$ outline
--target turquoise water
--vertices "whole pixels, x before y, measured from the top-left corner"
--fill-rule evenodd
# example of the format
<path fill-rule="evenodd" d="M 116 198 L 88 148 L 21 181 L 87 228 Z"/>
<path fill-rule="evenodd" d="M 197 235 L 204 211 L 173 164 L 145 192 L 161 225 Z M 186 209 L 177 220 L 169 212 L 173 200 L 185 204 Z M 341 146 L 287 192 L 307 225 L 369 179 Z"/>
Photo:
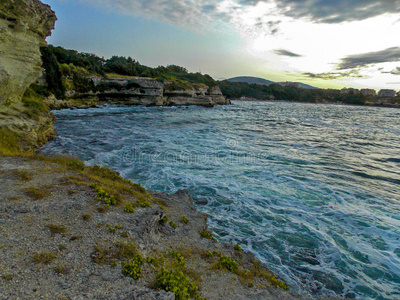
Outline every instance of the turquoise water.
<path fill-rule="evenodd" d="M 56 110 L 58 137 L 43 148 L 44 153 L 61 152 L 76 155 L 90 164 L 106 165 L 118 171 L 125 177 L 140 183 L 148 189 L 171 192 L 184 188 L 189 190 L 199 210 L 209 215 L 209 224 L 219 240 L 238 243 L 245 249 L 254 252 L 261 261 L 287 281 L 293 290 L 316 295 L 337 295 L 360 299 L 400 299 L 400 110 L 394 109 L 287 103 L 236 102 L 231 106 L 221 106 L 210 109 L 199 107 L 126 107 L 112 106 L 82 110 Z"/>

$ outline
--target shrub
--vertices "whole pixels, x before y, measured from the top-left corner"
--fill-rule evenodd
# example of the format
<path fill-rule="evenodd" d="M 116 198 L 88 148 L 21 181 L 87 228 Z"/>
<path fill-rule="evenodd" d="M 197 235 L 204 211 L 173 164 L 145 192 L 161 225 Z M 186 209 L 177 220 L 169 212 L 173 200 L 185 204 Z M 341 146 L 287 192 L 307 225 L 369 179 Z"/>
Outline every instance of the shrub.
<path fill-rule="evenodd" d="M 199 232 L 202 238 L 211 239 L 209 240 L 215 241 L 217 240 L 213 237 L 213 236 L 212 232 L 209 230 L 200 230 Z"/>
<path fill-rule="evenodd" d="M 151 205 L 149 201 L 145 200 L 137 199 L 137 204 L 141 207 L 151 207 Z"/>
<path fill-rule="evenodd" d="M 130 259 L 136 257 L 134 256 L 138 254 L 138 252 L 135 245 L 131 243 L 119 242 L 115 244 L 115 254 L 114 256 L 118 259 L 122 260 L 123 259 Z"/>
<path fill-rule="evenodd" d="M 241 246 L 239 244 L 235 244 L 234 247 L 235 250 L 239 252 L 243 251 L 242 250 Z"/>
<path fill-rule="evenodd" d="M 171 227 L 175 229 L 177 228 L 177 224 L 175 222 L 171 221 L 170 224 Z"/>
<path fill-rule="evenodd" d="M 97 183 L 93 183 L 89 185 L 92 189 L 93 187 L 97 193 L 96 198 L 97 201 L 101 201 L 102 202 L 106 205 L 108 206 L 113 205 L 117 205 L 117 201 L 114 195 L 110 195 L 103 187 L 100 187 Z"/>
<path fill-rule="evenodd" d="M 222 254 L 218 261 L 214 266 L 214 267 L 218 269 L 222 269 L 224 268 L 232 272 L 237 272 L 239 268 L 239 266 L 237 262 L 233 259 L 227 256 L 223 255 Z"/>
<path fill-rule="evenodd" d="M 122 272 L 125 276 L 129 276 L 135 280 L 139 279 L 141 277 L 142 267 L 144 261 L 143 257 L 139 254 L 135 254 L 132 259 L 127 262 L 122 264 Z"/>
<path fill-rule="evenodd" d="M 134 213 L 135 211 L 134 205 L 132 204 L 126 204 L 124 207 L 124 211 L 128 213 Z"/>
<path fill-rule="evenodd" d="M 203 253 L 202 257 L 203 255 L 203 257 L 208 259 L 213 257 L 213 254 L 209 251 L 211 250 L 207 250 Z"/>
<path fill-rule="evenodd" d="M 174 258 L 176 262 L 179 266 L 184 267 L 186 263 L 186 262 L 183 256 L 180 252 L 176 251 L 173 251 L 169 252 L 169 255 Z"/>
<path fill-rule="evenodd" d="M 181 223 L 188 224 L 189 223 L 189 219 L 185 216 L 183 215 L 180 220 Z"/>
<path fill-rule="evenodd" d="M 191 297 L 195 297 L 198 295 L 197 291 L 198 287 L 194 282 L 190 282 L 190 278 L 180 271 L 174 270 L 169 270 L 163 267 L 158 274 L 157 273 L 155 286 L 157 287 L 174 293 L 177 300 L 187 300 Z"/>

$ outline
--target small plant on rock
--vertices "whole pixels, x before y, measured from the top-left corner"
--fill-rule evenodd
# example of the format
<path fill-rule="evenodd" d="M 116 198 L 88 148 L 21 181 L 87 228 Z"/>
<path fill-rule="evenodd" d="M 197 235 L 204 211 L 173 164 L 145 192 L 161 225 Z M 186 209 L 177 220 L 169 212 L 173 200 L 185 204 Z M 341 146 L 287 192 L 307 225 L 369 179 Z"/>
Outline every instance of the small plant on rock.
<path fill-rule="evenodd" d="M 215 241 L 217 240 L 213 237 L 213 236 L 212 232 L 209 230 L 200 230 L 199 232 L 202 238 L 211 239 L 209 240 Z"/>
<path fill-rule="evenodd" d="M 126 204 L 124 207 L 124 211 L 128 213 L 134 213 L 135 211 L 135 206 L 132 204 Z"/>
<path fill-rule="evenodd" d="M 177 228 L 177 224 L 175 222 L 171 221 L 170 224 L 171 227 L 175 229 Z"/>
<path fill-rule="evenodd" d="M 66 227 L 62 225 L 54 224 L 49 224 L 45 226 L 48 228 L 49 228 L 52 235 L 66 233 L 68 231 Z"/>
<path fill-rule="evenodd" d="M 141 277 L 142 267 L 144 261 L 143 257 L 139 254 L 135 254 L 132 259 L 131 259 L 127 262 L 122 264 L 122 273 L 126 276 L 128 276 L 136 280 L 140 278 Z"/>
<path fill-rule="evenodd" d="M 163 267 L 158 274 L 157 273 L 155 286 L 170 292 L 174 293 L 177 300 L 188 300 L 192 297 L 198 297 L 198 287 L 195 283 L 191 282 L 189 277 L 182 272 L 177 270 L 169 270 Z"/>
<path fill-rule="evenodd" d="M 242 252 L 242 249 L 240 245 L 239 244 L 235 244 L 234 247 L 235 250 L 239 252 Z"/>
<path fill-rule="evenodd" d="M 48 189 L 44 188 L 39 189 L 39 188 L 33 186 L 28 188 L 25 191 L 26 195 L 27 195 L 33 199 L 35 200 L 39 200 L 44 198 L 48 196 L 50 193 L 50 191 Z"/>
<path fill-rule="evenodd" d="M 239 264 L 233 259 L 227 256 L 223 255 L 221 255 L 218 261 L 214 266 L 215 268 L 220 269 L 224 269 L 224 268 L 231 272 L 237 272 L 239 269 Z"/>
<path fill-rule="evenodd" d="M 42 253 L 37 253 L 32 256 L 32 260 L 34 263 L 41 264 L 49 264 L 55 260 L 56 259 L 56 255 L 54 253 L 48 252 L 40 252 Z"/>
<path fill-rule="evenodd" d="M 188 224 L 189 223 L 189 219 L 185 216 L 183 215 L 180 220 L 181 223 Z"/>

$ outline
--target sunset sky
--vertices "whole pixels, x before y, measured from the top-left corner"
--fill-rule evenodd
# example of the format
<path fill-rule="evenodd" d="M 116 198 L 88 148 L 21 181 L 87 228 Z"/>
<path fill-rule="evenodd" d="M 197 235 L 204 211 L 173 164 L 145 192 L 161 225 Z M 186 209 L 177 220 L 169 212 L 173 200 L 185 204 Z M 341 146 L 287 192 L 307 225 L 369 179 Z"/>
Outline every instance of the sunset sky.
<path fill-rule="evenodd" d="M 114 55 L 130 56 L 145 65 L 155 67 L 161 65 L 175 64 L 186 67 L 190 71 L 210 74 L 215 80 L 239 76 L 255 76 L 274 81 L 298 81 L 322 88 L 360 87 L 380 89 L 385 88 L 400 90 L 400 0 L 303 0 L 155 0 L 42 0 L 53 8 L 58 18 L 52 37 L 48 38 L 49 43 L 78 51 L 93 53 L 108 58 Z"/>

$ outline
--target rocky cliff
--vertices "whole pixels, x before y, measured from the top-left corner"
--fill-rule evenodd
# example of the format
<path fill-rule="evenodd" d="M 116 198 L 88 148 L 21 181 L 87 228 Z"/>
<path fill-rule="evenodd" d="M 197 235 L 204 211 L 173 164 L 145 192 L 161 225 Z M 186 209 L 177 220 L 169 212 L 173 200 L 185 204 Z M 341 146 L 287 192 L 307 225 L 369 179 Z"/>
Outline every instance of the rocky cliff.
<path fill-rule="evenodd" d="M 18 137 L 21 141 L 21 148 L 25 150 L 34 148 L 43 144 L 55 134 L 53 126 L 54 118 L 50 113 L 47 107 L 37 95 L 27 92 L 28 87 L 42 75 L 40 46 L 46 45 L 45 39 L 54 27 L 56 16 L 49 6 L 44 4 L 37 0 L 1 0 L 0 5 L 0 132 L 9 132 L 8 136 Z M 7 145 L 7 140 L 0 143 Z"/>
<path fill-rule="evenodd" d="M 84 99 L 87 98 L 102 103 L 116 103 L 130 105 L 163 106 L 179 106 L 196 105 L 208 107 L 212 107 L 215 105 L 225 105 L 231 103 L 223 95 L 219 87 L 209 87 L 204 84 L 193 84 L 170 81 L 163 83 L 151 78 L 142 78 L 138 77 L 124 78 L 112 78 L 90 77 L 93 82 L 97 92 L 85 95 L 77 93 L 72 97 Z"/>
<path fill-rule="evenodd" d="M 0 104 L 9 103 L 14 103 L 20 100 L 25 91 L 41 74 L 41 61 L 40 46 L 46 45 L 45 38 L 50 35 L 56 20 L 55 14 L 48 5 L 46 5 L 37 0 L 2 0 L 0 3 L 0 58 Z"/>

